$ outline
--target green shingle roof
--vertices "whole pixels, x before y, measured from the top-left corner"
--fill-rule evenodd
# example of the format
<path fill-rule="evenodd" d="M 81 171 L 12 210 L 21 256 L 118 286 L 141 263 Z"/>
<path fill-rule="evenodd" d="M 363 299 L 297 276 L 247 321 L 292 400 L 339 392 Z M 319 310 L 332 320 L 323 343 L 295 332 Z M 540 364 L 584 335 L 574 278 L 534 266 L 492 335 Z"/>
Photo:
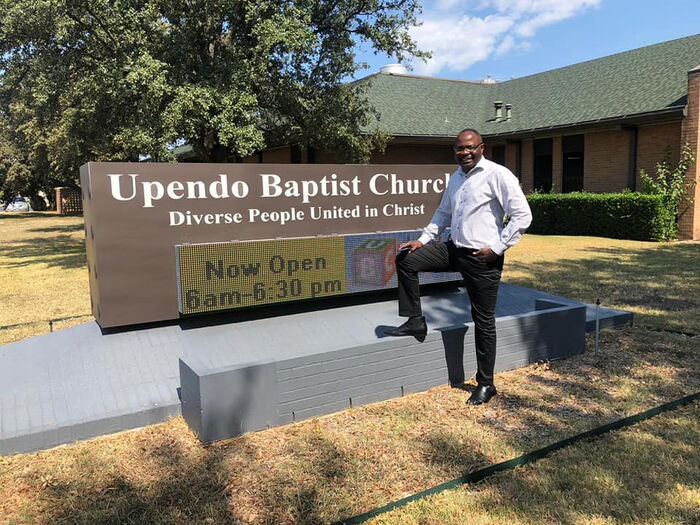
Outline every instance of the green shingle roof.
<path fill-rule="evenodd" d="M 452 136 L 465 127 L 474 127 L 486 135 L 523 132 L 529 130 L 571 125 L 682 108 L 687 101 L 687 72 L 700 64 L 700 35 L 694 35 L 508 81 L 490 84 L 405 75 L 374 74 L 362 80 L 370 83 L 368 98 L 380 113 L 379 128 L 394 135 L 423 136 Z M 495 123 L 493 102 L 498 100 L 512 105 L 512 119 Z"/>

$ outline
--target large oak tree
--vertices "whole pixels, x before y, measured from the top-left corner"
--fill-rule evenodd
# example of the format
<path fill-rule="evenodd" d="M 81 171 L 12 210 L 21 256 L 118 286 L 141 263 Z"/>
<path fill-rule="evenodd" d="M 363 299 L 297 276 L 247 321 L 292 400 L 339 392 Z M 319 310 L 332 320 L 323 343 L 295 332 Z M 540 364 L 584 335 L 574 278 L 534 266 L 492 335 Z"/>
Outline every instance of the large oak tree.
<path fill-rule="evenodd" d="M 234 155 L 244 156 L 273 144 L 298 143 L 339 152 L 346 160 L 365 161 L 381 135 L 360 134 L 373 117 L 360 84 L 344 82 L 362 67 L 354 53 L 358 43 L 398 57 L 423 56 L 406 31 L 415 21 L 420 9 L 417 0 L 0 0 L 0 125 L 4 127 L 0 137 L 12 155 L 4 155 L 0 167 L 4 177 L 16 181 L 33 178 L 32 189 L 75 179 L 79 166 L 87 161 L 136 160 L 146 155 L 155 160 L 173 160 L 172 144 L 189 143 L 203 161 L 222 161 Z"/>

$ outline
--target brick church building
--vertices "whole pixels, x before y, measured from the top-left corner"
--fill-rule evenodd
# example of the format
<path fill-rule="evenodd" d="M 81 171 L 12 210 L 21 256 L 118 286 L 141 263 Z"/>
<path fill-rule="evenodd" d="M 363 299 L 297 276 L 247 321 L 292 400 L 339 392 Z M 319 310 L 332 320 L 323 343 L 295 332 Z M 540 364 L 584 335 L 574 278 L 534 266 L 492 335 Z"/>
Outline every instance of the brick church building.
<path fill-rule="evenodd" d="M 506 166 L 518 176 L 525 191 L 568 192 L 572 191 L 615 192 L 625 189 L 641 190 L 640 169 L 653 174 L 656 163 L 667 157 L 673 164 L 678 162 L 682 145 L 687 143 L 700 161 L 698 125 L 700 118 L 700 35 L 694 35 L 504 82 L 472 82 L 411 75 L 400 66 L 389 66 L 359 81 L 369 83 L 368 99 L 379 112 L 378 127 L 393 137 L 385 152 L 373 154 L 370 163 L 408 164 L 453 163 L 452 141 L 461 129 L 469 127 L 479 130 L 485 139 L 487 157 Z M 268 149 L 242 161 L 273 163 L 302 162 L 335 163 L 335 154 L 291 145 Z M 686 239 L 700 239 L 700 184 L 696 184 L 681 210 L 679 237 Z M 699 161 L 687 176 L 697 182 Z"/>

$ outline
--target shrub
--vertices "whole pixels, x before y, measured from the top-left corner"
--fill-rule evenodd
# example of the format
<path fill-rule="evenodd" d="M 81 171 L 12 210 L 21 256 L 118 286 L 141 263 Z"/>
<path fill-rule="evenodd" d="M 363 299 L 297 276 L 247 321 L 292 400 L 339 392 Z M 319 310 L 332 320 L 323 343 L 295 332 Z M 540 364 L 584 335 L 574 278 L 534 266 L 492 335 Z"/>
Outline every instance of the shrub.
<path fill-rule="evenodd" d="M 695 162 L 695 157 L 690 147 L 686 141 L 681 150 L 681 155 L 678 165 L 672 167 L 668 157 L 655 165 L 655 177 L 648 176 L 644 170 L 640 170 L 640 176 L 642 180 L 644 193 L 662 196 L 667 214 L 673 218 L 673 228 L 669 233 L 667 239 L 675 238 L 677 233 L 677 222 L 682 200 L 686 196 L 687 203 L 692 203 L 692 199 L 688 198 L 694 188 L 695 180 L 688 181 L 686 177 L 689 169 Z"/>
<path fill-rule="evenodd" d="M 546 234 L 598 236 L 623 239 L 662 241 L 672 238 L 675 233 L 675 216 L 667 210 L 663 195 L 656 195 L 627 192 L 607 194 L 581 193 L 553 194 L 532 194 L 527 197 L 533 213 L 533 222 L 528 231 L 532 233 Z"/>

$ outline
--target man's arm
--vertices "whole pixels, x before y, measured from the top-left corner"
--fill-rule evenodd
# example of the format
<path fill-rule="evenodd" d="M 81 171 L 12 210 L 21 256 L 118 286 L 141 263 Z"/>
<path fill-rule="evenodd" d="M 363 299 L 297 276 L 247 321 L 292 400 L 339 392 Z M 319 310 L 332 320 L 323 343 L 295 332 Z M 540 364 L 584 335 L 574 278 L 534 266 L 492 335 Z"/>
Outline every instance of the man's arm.
<path fill-rule="evenodd" d="M 446 227 L 450 225 L 451 219 L 451 201 L 449 197 L 448 189 L 446 188 L 441 199 L 440 204 L 434 214 L 429 224 L 424 228 L 423 233 L 417 241 L 409 241 L 399 246 L 399 251 L 406 250 L 410 253 L 420 248 L 429 242 L 438 239 L 441 233 Z"/>
<path fill-rule="evenodd" d="M 440 204 L 430 220 L 430 224 L 423 228 L 423 234 L 419 237 L 417 241 L 410 241 L 399 246 L 399 250 L 408 245 L 412 245 L 408 250 L 412 252 L 422 247 L 432 241 L 439 239 L 443 230 L 449 226 L 452 219 L 452 203 L 448 189 L 450 184 L 444 191 L 440 200 Z"/>
<path fill-rule="evenodd" d="M 510 218 L 508 223 L 502 232 L 499 240 L 491 248 L 496 254 L 501 255 L 509 248 L 517 244 L 526 230 L 530 225 L 532 221 L 532 214 L 529 205 L 517 179 L 507 168 L 498 174 L 495 187 L 497 199 L 504 211 Z"/>

